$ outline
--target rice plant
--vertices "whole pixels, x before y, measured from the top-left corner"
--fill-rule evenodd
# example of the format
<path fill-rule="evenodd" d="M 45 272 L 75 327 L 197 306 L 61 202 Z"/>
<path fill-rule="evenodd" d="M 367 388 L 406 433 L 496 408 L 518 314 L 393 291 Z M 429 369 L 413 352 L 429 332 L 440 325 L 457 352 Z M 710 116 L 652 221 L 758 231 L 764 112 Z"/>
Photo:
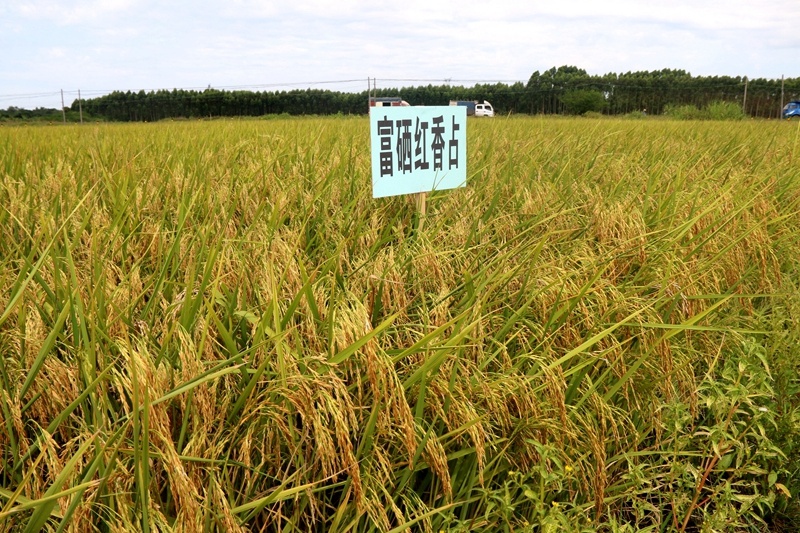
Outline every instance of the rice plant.
<path fill-rule="evenodd" d="M 800 208 L 800 128 L 784 122 L 695 122 L 514 118 L 469 122 L 469 186 L 431 194 L 423 225 L 412 197 L 371 199 L 368 122 L 361 117 L 2 128 L 0 138 L 0 531 L 675 531 L 731 531 L 792 530 L 800 515 L 793 498 L 800 489 L 800 363 L 798 355 Z"/>

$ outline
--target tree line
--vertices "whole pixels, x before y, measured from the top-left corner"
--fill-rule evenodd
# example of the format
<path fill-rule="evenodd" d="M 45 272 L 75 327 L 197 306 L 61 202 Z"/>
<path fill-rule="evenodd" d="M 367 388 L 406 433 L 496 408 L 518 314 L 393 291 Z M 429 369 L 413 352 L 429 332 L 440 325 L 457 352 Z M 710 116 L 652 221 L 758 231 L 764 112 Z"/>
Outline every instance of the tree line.
<path fill-rule="evenodd" d="M 532 73 L 529 82 L 481 84 L 468 87 L 443 84 L 376 90 L 374 96 L 399 96 L 412 105 L 447 105 L 450 100 L 488 100 L 499 114 L 517 113 L 534 114 L 576 114 L 592 111 L 613 115 L 636 113 L 661 114 L 669 107 L 690 105 L 702 108 L 716 102 L 738 103 L 747 117 L 780 118 L 781 103 L 800 98 L 800 77 L 783 80 L 724 76 L 694 76 L 683 70 L 671 69 L 590 75 L 584 70 L 570 65 Z M 115 91 L 106 95 L 80 101 L 85 116 L 114 121 L 157 121 L 162 119 L 272 115 L 277 114 L 302 115 L 367 114 L 369 92 L 352 93 L 316 89 L 264 92 L 239 90 L 229 91 L 210 88 L 203 90 Z M 0 112 L 0 118 L 26 117 L 23 109 L 11 108 Z M 76 99 L 69 109 L 78 112 L 80 103 Z M 32 115 L 48 115 L 43 110 Z"/>

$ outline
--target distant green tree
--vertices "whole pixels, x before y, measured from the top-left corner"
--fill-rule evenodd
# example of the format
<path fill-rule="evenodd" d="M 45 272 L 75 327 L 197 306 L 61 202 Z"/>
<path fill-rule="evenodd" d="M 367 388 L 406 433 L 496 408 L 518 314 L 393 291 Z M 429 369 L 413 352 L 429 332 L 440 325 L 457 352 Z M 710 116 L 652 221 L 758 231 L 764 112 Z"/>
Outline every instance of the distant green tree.
<path fill-rule="evenodd" d="M 601 112 L 607 107 L 607 102 L 603 93 L 599 91 L 590 89 L 578 89 L 565 92 L 560 98 L 568 113 L 578 115 L 582 115 L 588 112 Z"/>
<path fill-rule="evenodd" d="M 649 116 L 665 113 L 668 105 L 672 114 L 683 105 L 703 110 L 716 101 L 746 108 L 746 116 L 776 118 L 780 116 L 783 84 L 783 102 L 800 98 L 800 78 L 774 79 L 754 79 L 747 81 L 741 77 L 717 76 L 692 76 L 688 71 L 672 69 L 591 75 L 581 68 L 566 65 L 534 72 L 526 83 L 479 84 L 469 87 L 448 84 L 378 89 L 376 96 L 400 96 L 412 105 L 448 105 L 450 100 L 489 100 L 498 114 L 515 113 L 546 114 L 601 112 L 614 115 L 646 112 Z M 300 89 L 273 92 L 223 91 L 209 88 L 201 91 L 179 89 L 150 92 L 115 91 L 107 95 L 82 101 L 84 114 L 108 120 L 128 121 L 220 116 L 259 116 L 267 114 L 367 114 L 367 92 L 347 93 Z M 52 113 L 60 115 L 60 110 L 31 111 L 13 108 L 0 112 L 4 120 L 29 119 L 43 120 Z M 747 99 L 743 92 L 747 83 Z"/>

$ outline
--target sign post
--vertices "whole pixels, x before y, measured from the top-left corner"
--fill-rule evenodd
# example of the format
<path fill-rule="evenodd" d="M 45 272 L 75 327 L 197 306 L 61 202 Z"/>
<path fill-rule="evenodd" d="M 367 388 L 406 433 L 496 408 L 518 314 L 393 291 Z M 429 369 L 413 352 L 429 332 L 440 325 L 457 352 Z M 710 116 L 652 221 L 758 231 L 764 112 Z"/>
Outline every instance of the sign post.
<path fill-rule="evenodd" d="M 466 186 L 466 108 L 459 106 L 410 106 L 401 107 L 371 108 L 370 113 L 372 177 L 373 198 L 410 194 L 417 194 L 417 206 L 420 216 L 420 228 L 426 212 L 426 197 L 429 192 Z"/>
<path fill-rule="evenodd" d="M 417 193 L 416 204 L 417 210 L 419 217 L 419 221 L 418 228 L 421 232 L 426 217 L 427 205 L 427 192 L 422 192 Z"/>

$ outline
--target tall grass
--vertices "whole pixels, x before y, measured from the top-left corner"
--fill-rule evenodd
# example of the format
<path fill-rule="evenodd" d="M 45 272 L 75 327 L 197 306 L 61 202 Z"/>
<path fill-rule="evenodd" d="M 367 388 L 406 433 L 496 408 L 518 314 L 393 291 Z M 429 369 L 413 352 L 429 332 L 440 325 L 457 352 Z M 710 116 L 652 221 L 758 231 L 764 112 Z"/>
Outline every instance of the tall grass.
<path fill-rule="evenodd" d="M 0 129 L 0 380 L 0 531 L 700 531 L 754 531 L 791 524 L 800 514 L 790 497 L 800 491 L 798 361 L 799 129 L 786 123 L 703 123 L 518 119 L 469 122 L 469 187 L 430 195 L 425 223 L 421 225 L 412 198 L 371 199 L 367 122 L 359 118 L 330 118 Z"/>

